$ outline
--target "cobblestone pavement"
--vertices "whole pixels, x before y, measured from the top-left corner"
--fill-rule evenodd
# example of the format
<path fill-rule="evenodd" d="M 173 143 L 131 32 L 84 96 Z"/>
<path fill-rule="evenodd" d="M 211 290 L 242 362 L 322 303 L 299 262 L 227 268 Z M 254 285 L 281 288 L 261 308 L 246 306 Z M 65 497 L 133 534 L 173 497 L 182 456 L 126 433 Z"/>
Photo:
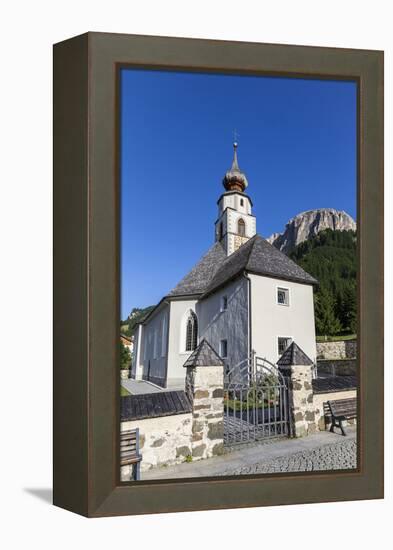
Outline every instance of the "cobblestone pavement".
<path fill-rule="evenodd" d="M 234 469 L 228 469 L 218 475 L 231 475 L 272 473 L 287 472 L 295 472 L 325 470 L 351 469 L 356 468 L 356 459 L 357 449 L 355 440 L 345 440 L 345 441 L 329 445 L 324 445 L 315 449 L 302 451 L 269 460 L 247 465 Z"/>
<path fill-rule="evenodd" d="M 321 432 L 302 438 L 286 438 L 228 448 L 225 454 L 204 460 L 200 460 L 187 463 L 186 462 L 173 466 L 153 468 L 147 471 L 142 471 L 142 479 L 177 479 L 181 478 L 231 475 L 313 471 L 345 469 L 351 469 L 356 467 L 356 427 L 348 425 L 346 438 L 341 433 Z"/>

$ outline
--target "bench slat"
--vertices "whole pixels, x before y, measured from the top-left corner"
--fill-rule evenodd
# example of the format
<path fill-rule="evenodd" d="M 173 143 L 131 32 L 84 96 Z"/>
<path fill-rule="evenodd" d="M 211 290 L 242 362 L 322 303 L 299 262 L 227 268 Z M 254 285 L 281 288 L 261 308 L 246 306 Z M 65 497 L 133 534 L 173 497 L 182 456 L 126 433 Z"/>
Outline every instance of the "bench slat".
<path fill-rule="evenodd" d="M 338 417 L 355 418 L 357 415 L 357 402 L 356 398 L 350 398 L 350 399 L 327 401 L 333 416 Z"/>
<path fill-rule="evenodd" d="M 133 480 L 139 480 L 140 478 L 139 468 L 140 468 L 139 464 L 142 460 L 142 456 L 139 452 L 139 429 L 138 428 L 134 429 L 128 430 L 120 433 L 120 466 L 131 465 L 135 465 L 133 468 Z"/>

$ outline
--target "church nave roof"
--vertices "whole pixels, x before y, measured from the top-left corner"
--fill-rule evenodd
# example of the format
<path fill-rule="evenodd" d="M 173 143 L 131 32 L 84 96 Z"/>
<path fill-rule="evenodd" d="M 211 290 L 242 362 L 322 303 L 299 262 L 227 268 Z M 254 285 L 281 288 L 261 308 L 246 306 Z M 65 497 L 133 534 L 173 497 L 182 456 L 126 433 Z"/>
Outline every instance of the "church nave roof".
<path fill-rule="evenodd" d="M 223 263 L 227 256 L 222 246 L 219 242 L 216 242 L 193 268 L 176 286 L 168 295 L 169 297 L 198 294 L 203 293 L 217 270 Z"/>
<path fill-rule="evenodd" d="M 195 266 L 178 284 L 167 296 L 171 297 L 199 294 L 209 294 L 245 271 L 271 277 L 309 284 L 317 284 L 317 280 L 310 275 L 287 256 L 257 234 L 244 244 L 236 251 L 227 257 L 220 243 L 215 243 Z"/>
<path fill-rule="evenodd" d="M 265 240 L 257 234 L 244 244 L 235 252 L 225 259 L 211 280 L 204 293 L 204 296 L 210 294 L 227 282 L 235 278 L 243 272 L 248 272 L 256 274 L 308 284 L 316 284 L 319 282 L 305 271 L 287 256 Z"/>

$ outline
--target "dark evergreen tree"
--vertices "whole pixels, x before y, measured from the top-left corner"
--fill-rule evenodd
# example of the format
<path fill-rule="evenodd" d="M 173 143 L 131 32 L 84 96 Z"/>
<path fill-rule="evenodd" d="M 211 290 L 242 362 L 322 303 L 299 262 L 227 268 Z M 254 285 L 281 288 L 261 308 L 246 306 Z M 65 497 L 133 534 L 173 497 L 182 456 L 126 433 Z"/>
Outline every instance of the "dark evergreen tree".
<path fill-rule="evenodd" d="M 330 327 L 329 331 L 337 330 L 338 322 L 342 330 L 348 332 L 356 332 L 357 303 L 356 298 L 356 273 L 357 269 L 356 240 L 356 233 L 352 231 L 335 231 L 328 229 L 305 241 L 296 247 L 289 255 L 296 262 L 319 281 L 319 286 L 316 291 L 315 299 L 316 305 L 315 315 L 317 335 L 331 335 L 336 332 L 325 332 Z M 336 319 L 332 323 L 332 317 Z"/>
<path fill-rule="evenodd" d="M 334 301 L 332 296 L 326 289 L 322 289 L 315 297 L 315 308 L 316 330 L 319 335 L 336 335 L 341 329 L 341 325 L 339 319 L 336 317 L 334 307 Z"/>
<path fill-rule="evenodd" d="M 356 332 L 357 324 L 357 319 L 356 296 L 356 288 L 352 285 L 348 285 L 344 290 L 343 294 L 342 303 L 342 322 L 344 327 L 348 330 L 354 333 Z"/>
<path fill-rule="evenodd" d="M 120 341 L 120 368 L 123 369 L 128 369 L 130 368 L 131 360 L 131 354 L 129 348 L 127 347 Z"/>

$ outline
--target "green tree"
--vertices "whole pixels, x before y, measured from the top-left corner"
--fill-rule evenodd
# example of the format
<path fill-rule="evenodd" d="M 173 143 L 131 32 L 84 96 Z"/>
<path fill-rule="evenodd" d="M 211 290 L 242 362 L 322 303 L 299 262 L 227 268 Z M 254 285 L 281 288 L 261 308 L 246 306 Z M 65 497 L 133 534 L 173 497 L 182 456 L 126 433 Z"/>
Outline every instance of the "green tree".
<path fill-rule="evenodd" d="M 123 369 L 128 369 L 130 368 L 131 360 L 131 354 L 129 348 L 127 347 L 120 341 L 120 367 L 123 371 Z"/>
<path fill-rule="evenodd" d="M 356 296 L 356 291 L 355 286 L 351 285 L 344 288 L 341 307 L 341 312 L 342 323 L 344 327 L 354 333 L 356 332 L 357 326 Z"/>
<path fill-rule="evenodd" d="M 156 306 L 149 306 L 145 308 L 133 308 L 129 316 L 124 320 L 120 320 L 120 328 L 121 332 L 127 336 L 131 336 L 135 327 L 137 323 L 143 321 L 152 310 Z"/>
<path fill-rule="evenodd" d="M 316 331 L 318 335 L 332 335 L 336 334 L 340 331 L 341 327 L 340 321 L 338 319 L 335 314 L 334 307 L 334 301 L 332 295 L 324 288 L 322 288 L 315 297 L 315 311 Z"/>
<path fill-rule="evenodd" d="M 316 329 L 318 335 L 333 335 L 337 329 L 337 321 L 341 326 L 341 330 L 348 332 L 356 332 L 356 319 L 357 311 L 356 288 L 357 256 L 356 231 L 338 231 L 327 229 L 296 246 L 289 254 L 294 261 L 319 281 L 319 286 L 316 290 L 315 299 L 315 311 Z M 326 296 L 327 292 L 330 297 Z"/>

